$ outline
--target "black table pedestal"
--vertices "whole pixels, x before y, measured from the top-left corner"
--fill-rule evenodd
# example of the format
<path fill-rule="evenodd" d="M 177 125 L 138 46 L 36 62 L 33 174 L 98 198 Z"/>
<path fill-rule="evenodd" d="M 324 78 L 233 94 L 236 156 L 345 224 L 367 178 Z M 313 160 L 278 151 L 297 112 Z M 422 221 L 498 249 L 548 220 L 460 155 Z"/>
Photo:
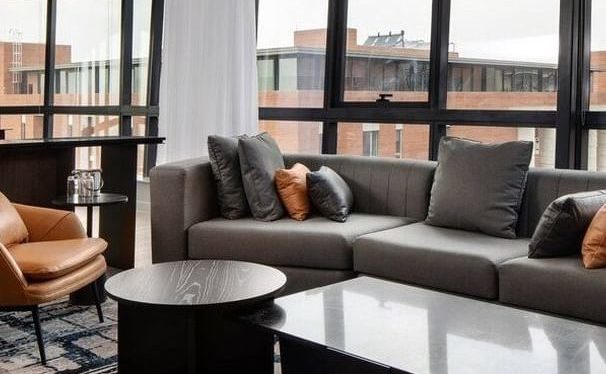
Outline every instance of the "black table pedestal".
<path fill-rule="evenodd" d="M 126 195 L 107 193 L 101 193 L 100 195 L 91 197 L 78 196 L 64 197 L 53 199 L 52 203 L 55 205 L 73 208 L 74 207 L 86 207 L 87 211 L 86 227 L 87 237 L 93 238 L 93 220 L 94 206 L 106 206 L 127 203 L 129 199 Z M 70 303 L 74 305 L 84 305 L 86 306 L 95 305 L 96 301 L 92 285 L 83 288 L 71 294 L 70 295 Z M 105 302 L 107 298 L 104 287 L 107 277 L 104 275 L 95 281 L 98 298 L 101 303 Z"/>
<path fill-rule="evenodd" d="M 274 338 L 272 334 L 239 322 L 227 312 L 142 306 L 135 306 L 119 302 L 118 311 L 118 367 L 120 373 L 234 373 L 248 373 L 269 374 L 273 373 Z"/>

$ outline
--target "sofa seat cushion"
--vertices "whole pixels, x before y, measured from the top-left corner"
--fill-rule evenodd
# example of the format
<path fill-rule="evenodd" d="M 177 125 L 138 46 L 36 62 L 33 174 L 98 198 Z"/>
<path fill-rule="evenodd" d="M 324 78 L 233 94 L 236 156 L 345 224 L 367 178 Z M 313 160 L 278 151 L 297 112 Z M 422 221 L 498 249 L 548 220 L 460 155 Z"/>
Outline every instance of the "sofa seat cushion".
<path fill-rule="evenodd" d="M 35 242 L 16 245 L 10 247 L 9 251 L 27 280 L 32 281 L 44 281 L 59 278 L 87 264 L 92 261 L 105 251 L 107 244 L 103 239 L 95 238 L 84 238 L 82 239 L 76 239 L 41 242 Z"/>
<path fill-rule="evenodd" d="M 191 227 L 188 235 L 189 257 L 193 259 L 225 259 L 249 261 L 278 266 L 305 267 L 323 269 L 352 270 L 352 244 L 357 236 L 408 224 L 415 221 L 411 218 L 353 213 L 345 223 L 335 222 L 323 217 L 313 216 L 304 221 L 296 221 L 286 217 L 272 222 L 263 222 L 248 218 L 231 221 L 218 218 L 196 224 Z"/>
<path fill-rule="evenodd" d="M 558 314 L 595 321 L 601 323 L 606 323 L 606 269 L 599 269 L 589 270 L 584 268 L 581 259 L 577 254 L 566 257 L 539 259 L 520 258 L 505 262 L 499 267 L 500 285 L 500 293 L 499 298 L 501 302 Z"/>
<path fill-rule="evenodd" d="M 498 281 L 497 266 L 507 260 L 526 255 L 528 248 L 528 239 L 503 239 L 480 233 L 431 226 L 422 222 L 362 236 L 354 242 L 354 269 L 358 272 L 438 289 L 491 299 L 498 298 Z"/>

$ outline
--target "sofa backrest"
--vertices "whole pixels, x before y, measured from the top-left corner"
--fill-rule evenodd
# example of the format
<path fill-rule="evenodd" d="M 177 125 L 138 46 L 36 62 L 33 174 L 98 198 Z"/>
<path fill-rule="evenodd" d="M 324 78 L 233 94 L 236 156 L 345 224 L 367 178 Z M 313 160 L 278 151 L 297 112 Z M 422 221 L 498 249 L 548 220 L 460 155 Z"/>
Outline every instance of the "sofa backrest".
<path fill-rule="evenodd" d="M 531 168 L 528 175 L 527 184 L 524 197 L 521 207 L 517 233 L 521 237 L 531 237 L 543 212 L 552 201 L 561 196 L 572 193 L 602 189 L 606 189 L 606 173 L 602 172 L 593 172 L 577 170 Z"/>
<path fill-rule="evenodd" d="M 323 166 L 327 166 L 333 169 L 346 180 L 354 195 L 354 211 L 362 213 L 404 216 L 422 220 L 426 218 L 434 171 L 436 166 L 436 162 L 338 155 L 308 155 L 295 154 L 284 156 L 286 166 L 290 167 L 297 162 L 301 162 L 311 170 L 316 170 Z"/>
<path fill-rule="evenodd" d="M 354 195 L 354 211 L 366 213 L 404 216 L 422 220 L 426 218 L 436 163 L 429 161 L 404 160 L 340 155 L 306 155 L 294 154 L 284 156 L 287 168 L 300 161 L 312 170 L 316 170 L 325 165 L 335 170 L 347 181 Z M 517 231 L 519 237 L 531 237 L 543 212 L 552 201 L 561 196 L 577 192 L 606 189 L 606 173 L 575 170 L 530 168 L 526 188 L 520 212 Z"/>

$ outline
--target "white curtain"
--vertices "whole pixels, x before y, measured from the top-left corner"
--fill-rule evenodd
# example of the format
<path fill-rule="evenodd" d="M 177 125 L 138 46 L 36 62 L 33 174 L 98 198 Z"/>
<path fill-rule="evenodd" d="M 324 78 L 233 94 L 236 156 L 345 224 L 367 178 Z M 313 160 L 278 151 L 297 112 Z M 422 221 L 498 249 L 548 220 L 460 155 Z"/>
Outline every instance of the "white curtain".
<path fill-rule="evenodd" d="M 158 163 L 180 160 L 207 154 L 206 137 L 211 134 L 226 135 L 236 135 L 244 133 L 255 133 L 258 128 L 256 50 L 255 0 L 170 0 L 166 1 L 160 99 L 160 135 L 167 137 L 166 144 L 159 149 Z"/>

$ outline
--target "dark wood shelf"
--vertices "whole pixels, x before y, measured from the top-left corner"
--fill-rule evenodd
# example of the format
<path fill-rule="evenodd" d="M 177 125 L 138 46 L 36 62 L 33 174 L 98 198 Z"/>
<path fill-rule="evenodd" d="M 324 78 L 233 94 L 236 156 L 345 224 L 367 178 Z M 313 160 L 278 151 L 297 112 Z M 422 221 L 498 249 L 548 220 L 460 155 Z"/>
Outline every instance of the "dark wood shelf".
<path fill-rule="evenodd" d="M 40 149 L 63 148 L 88 147 L 94 146 L 117 145 L 142 144 L 162 144 L 166 138 L 153 136 L 111 136 L 109 137 L 91 137 L 69 138 L 38 139 L 16 140 L 0 140 L 0 150 L 19 149 Z"/>

